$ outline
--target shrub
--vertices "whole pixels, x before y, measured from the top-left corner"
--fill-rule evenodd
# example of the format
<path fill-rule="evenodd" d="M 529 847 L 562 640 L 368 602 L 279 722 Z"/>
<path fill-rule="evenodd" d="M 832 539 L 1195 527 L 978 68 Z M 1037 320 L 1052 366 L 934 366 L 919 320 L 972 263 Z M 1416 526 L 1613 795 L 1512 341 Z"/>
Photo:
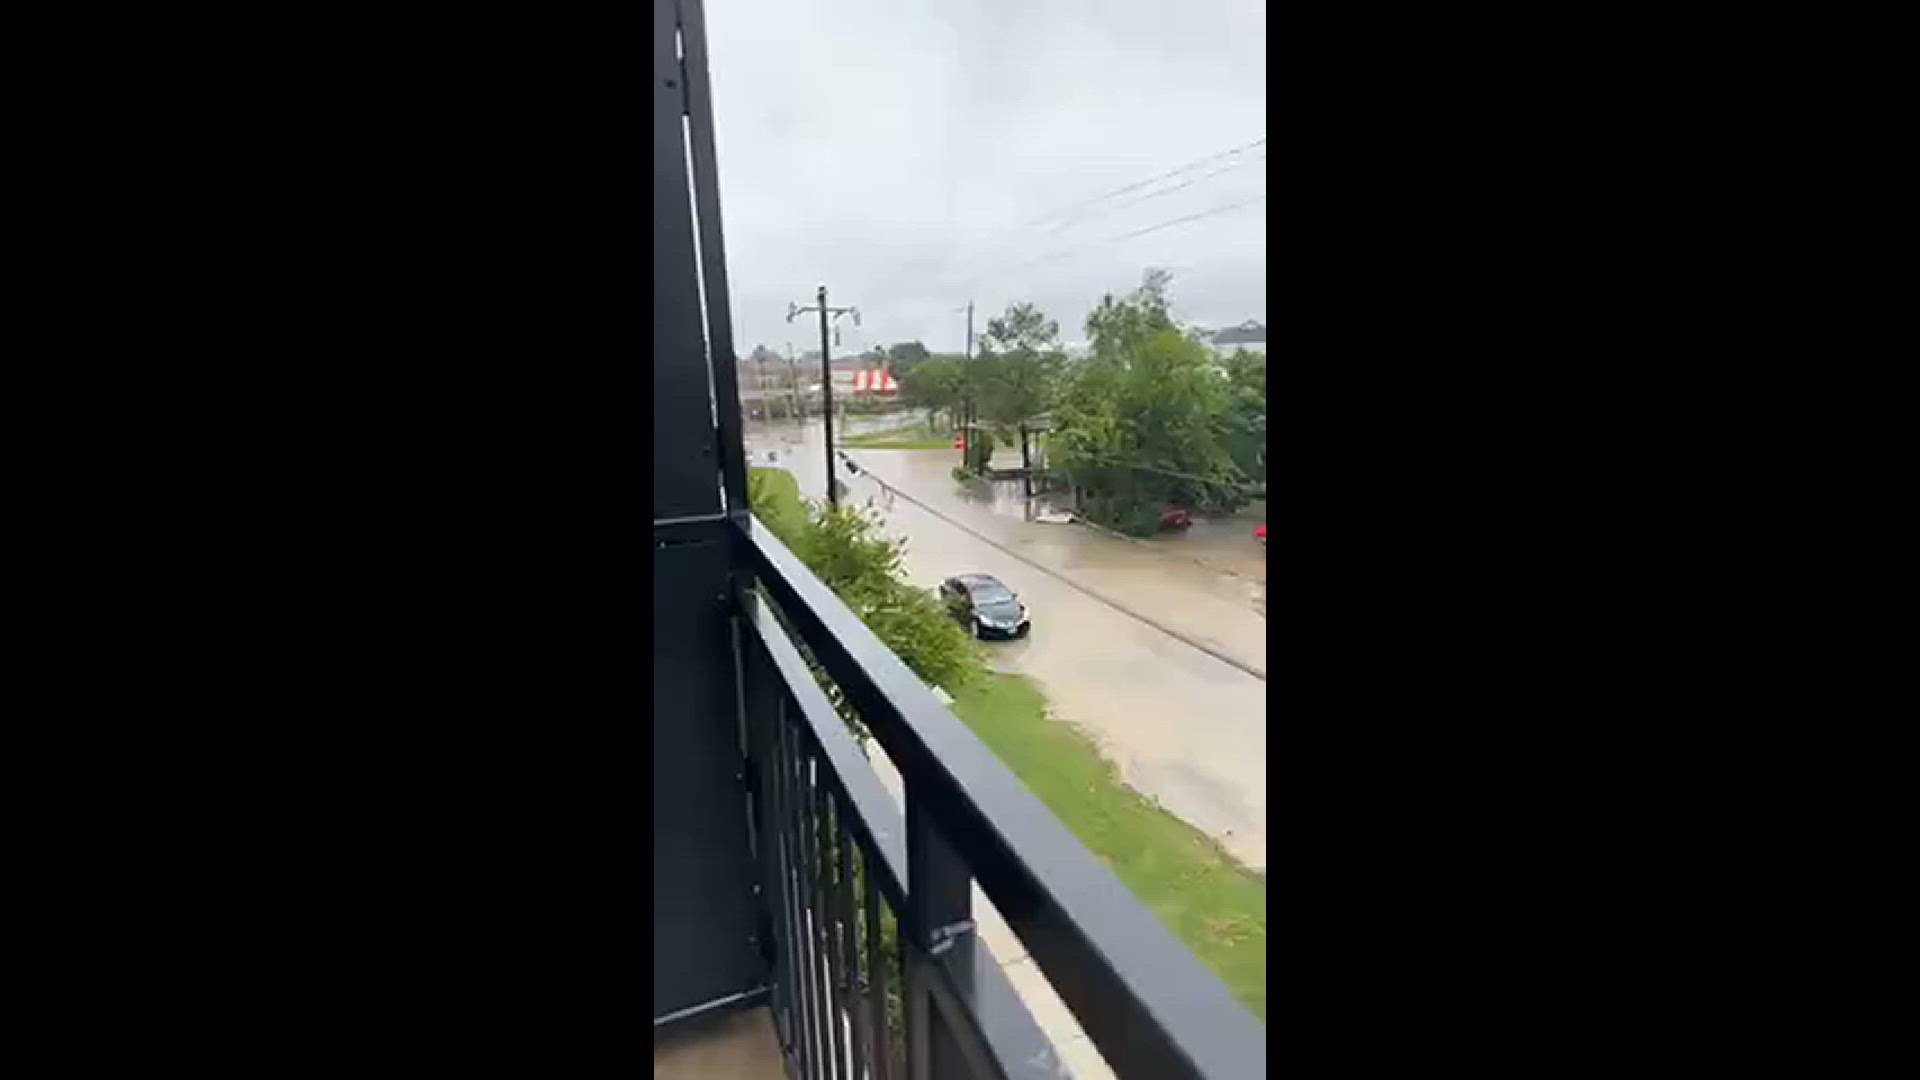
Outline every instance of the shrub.
<path fill-rule="evenodd" d="M 1086 498 L 1084 505 L 1085 516 L 1095 523 L 1130 536 L 1149 537 L 1157 534 L 1160 518 L 1160 506 L 1156 501 L 1139 495 L 1123 493 L 1111 495 L 1093 495 Z"/>
<path fill-rule="evenodd" d="M 749 490 L 754 512 L 923 682 L 954 692 L 986 667 L 969 633 L 953 622 L 931 590 L 907 583 L 899 561 L 904 541 L 881 534 L 879 517 L 851 504 L 833 506 L 798 499 L 797 490 L 784 470 L 754 470 L 782 476 L 750 477 Z M 868 735 L 851 706 L 816 668 L 816 675 L 845 721 L 863 743 Z"/>
<path fill-rule="evenodd" d="M 995 446 L 994 439 L 990 431 L 982 428 L 972 428 L 969 433 L 966 446 L 966 459 L 971 470 L 977 473 L 985 472 Z"/>

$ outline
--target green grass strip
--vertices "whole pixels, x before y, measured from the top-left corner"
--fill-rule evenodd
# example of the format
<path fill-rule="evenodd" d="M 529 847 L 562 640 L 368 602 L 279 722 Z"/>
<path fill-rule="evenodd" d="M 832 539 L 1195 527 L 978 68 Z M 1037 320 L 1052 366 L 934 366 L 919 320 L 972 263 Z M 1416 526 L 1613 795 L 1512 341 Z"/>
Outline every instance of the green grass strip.
<path fill-rule="evenodd" d="M 1239 865 L 1210 838 L 1125 785 L 1091 739 L 1072 725 L 1048 718 L 1046 699 L 1036 684 L 1024 675 L 993 674 L 956 692 L 953 710 L 994 752 L 1203 962 L 1210 966 L 1243 1004 L 1264 1022 L 1266 1015 L 1266 883 L 1264 877 Z"/>
<path fill-rule="evenodd" d="M 923 437 L 908 435 L 893 435 L 886 432 L 867 435 L 857 435 L 835 441 L 846 448 L 870 449 L 923 450 L 952 449 L 952 438 L 935 436 Z"/>

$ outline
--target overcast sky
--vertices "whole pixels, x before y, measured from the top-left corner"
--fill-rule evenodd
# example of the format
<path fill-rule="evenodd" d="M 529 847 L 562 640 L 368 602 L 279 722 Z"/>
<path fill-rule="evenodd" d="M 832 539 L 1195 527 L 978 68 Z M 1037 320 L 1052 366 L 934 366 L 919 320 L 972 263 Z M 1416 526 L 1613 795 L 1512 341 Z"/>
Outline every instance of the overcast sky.
<path fill-rule="evenodd" d="M 1032 300 L 1060 323 L 1063 341 L 1080 342 L 1086 313 L 1103 292 L 1135 287 L 1147 265 L 1171 267 L 1176 317 L 1215 328 L 1266 316 L 1266 164 L 1266 138 L 1265 3 L 1255 0 L 707 0 L 724 230 L 737 350 L 742 357 L 756 344 L 818 348 L 817 323 L 784 322 L 788 302 L 809 303 L 818 282 L 828 284 L 831 304 L 858 306 L 864 326 L 846 325 L 836 353 L 919 338 L 936 351 L 960 351 L 965 331 L 964 303 L 977 302 L 976 327 L 1014 300 Z M 1189 170 L 1099 203 L 1099 196 L 1186 166 Z M 1114 239 L 1184 217 L 1236 206 L 1194 221 Z"/>

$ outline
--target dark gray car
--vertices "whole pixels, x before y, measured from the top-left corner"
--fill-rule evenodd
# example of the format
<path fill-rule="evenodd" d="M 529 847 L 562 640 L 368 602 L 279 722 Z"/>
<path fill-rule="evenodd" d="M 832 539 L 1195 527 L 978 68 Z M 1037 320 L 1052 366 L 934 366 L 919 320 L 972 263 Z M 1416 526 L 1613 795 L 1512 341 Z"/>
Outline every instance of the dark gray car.
<path fill-rule="evenodd" d="M 964 626 L 968 626 L 977 638 L 1018 638 L 1028 633 L 1030 626 L 1028 611 L 1011 589 L 994 577 L 984 574 L 962 574 L 943 582 L 939 591 L 949 613 Z"/>

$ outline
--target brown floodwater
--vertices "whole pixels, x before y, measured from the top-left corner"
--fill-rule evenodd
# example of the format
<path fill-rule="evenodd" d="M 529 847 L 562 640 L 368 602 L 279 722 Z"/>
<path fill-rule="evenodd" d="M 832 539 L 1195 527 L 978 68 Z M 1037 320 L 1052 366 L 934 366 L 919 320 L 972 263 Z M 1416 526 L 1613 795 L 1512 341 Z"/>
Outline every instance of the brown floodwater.
<path fill-rule="evenodd" d="M 859 474 L 840 473 L 850 499 L 873 506 L 891 532 L 905 538 L 904 568 L 911 579 L 930 588 L 958 572 L 989 572 L 1011 586 L 1032 610 L 1033 630 L 1026 639 L 988 644 L 996 669 L 1031 676 L 1044 688 L 1056 714 L 1091 734 L 1130 785 L 1214 837 L 1249 867 L 1265 871 L 1266 729 L 1265 548 L 1251 533 L 1265 506 L 1218 520 L 1198 519 L 1188 534 L 1142 542 L 1105 535 L 1083 525 L 1039 521 L 1046 507 L 1029 507 L 1017 481 L 958 483 L 950 475 L 959 452 L 850 450 Z M 818 423 L 805 430 L 748 433 L 751 463 L 789 468 L 810 498 L 824 495 L 825 461 Z M 1017 464 L 1018 448 L 996 454 L 996 464 Z"/>

